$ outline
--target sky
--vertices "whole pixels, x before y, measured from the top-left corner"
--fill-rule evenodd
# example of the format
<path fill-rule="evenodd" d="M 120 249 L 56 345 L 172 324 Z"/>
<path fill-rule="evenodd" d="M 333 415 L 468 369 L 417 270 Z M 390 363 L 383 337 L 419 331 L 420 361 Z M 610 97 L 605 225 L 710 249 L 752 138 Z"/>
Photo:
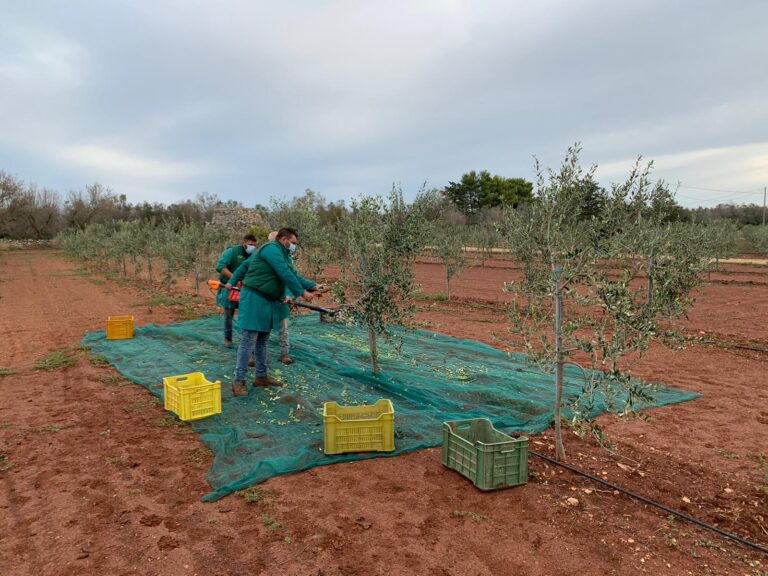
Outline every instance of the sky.
<path fill-rule="evenodd" d="M 581 142 L 583 165 L 598 164 L 597 176 L 604 185 L 624 179 L 637 156 L 654 161 L 653 177 L 668 181 L 683 206 L 763 201 L 763 189 L 768 183 L 768 4 L 765 0 L 708 1 L 496 0 L 287 1 L 105 0 L 36 1 L 0 0 L 0 170 L 63 194 L 97 181 L 134 202 L 177 202 L 204 192 L 251 206 L 313 190 L 332 201 L 388 191 L 396 183 L 410 199 L 424 185 L 441 188 L 470 170 L 485 170 L 508 177 L 534 178 L 534 156 L 545 166 L 556 168 L 571 144 Z"/>

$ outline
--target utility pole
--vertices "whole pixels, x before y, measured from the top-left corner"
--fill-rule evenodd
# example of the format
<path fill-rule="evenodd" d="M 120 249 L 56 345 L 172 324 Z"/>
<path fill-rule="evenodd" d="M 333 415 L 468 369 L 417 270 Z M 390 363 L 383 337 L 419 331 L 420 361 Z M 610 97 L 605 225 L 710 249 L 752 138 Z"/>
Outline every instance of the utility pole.
<path fill-rule="evenodd" d="M 766 222 L 766 192 L 768 188 L 764 186 L 764 199 L 763 208 L 762 221 L 762 225 L 765 226 Z"/>

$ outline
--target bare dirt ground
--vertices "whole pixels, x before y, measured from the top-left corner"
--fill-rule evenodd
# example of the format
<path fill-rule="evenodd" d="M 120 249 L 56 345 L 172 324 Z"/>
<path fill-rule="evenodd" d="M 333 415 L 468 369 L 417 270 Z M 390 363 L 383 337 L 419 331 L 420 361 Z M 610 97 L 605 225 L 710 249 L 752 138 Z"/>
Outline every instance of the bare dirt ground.
<path fill-rule="evenodd" d="M 766 576 L 768 556 L 722 538 L 531 457 L 527 486 L 485 494 L 441 465 L 440 449 L 321 468 L 266 481 L 256 503 L 235 495 L 207 505 L 199 500 L 209 489 L 203 478 L 212 456 L 186 426 L 176 426 L 149 392 L 120 378 L 114 370 L 89 359 L 87 351 L 71 348 L 74 366 L 45 372 L 34 365 L 52 350 L 76 346 L 85 331 L 102 329 L 107 315 L 133 314 L 138 325 L 180 319 L 180 309 L 148 305 L 147 294 L 84 272 L 52 250 L 0 252 L 0 392 L 0 573 L 22 575 L 399 575 L 719 574 Z M 686 329 L 711 344 L 694 344 L 682 353 L 653 348 L 636 375 L 703 393 L 699 400 L 649 411 L 649 421 L 601 417 L 600 422 L 620 451 L 617 456 L 569 433 L 566 446 L 573 465 L 753 541 L 768 545 L 768 340 L 768 269 L 730 265 L 700 292 Z M 465 271 L 453 284 L 458 302 L 421 301 L 418 319 L 439 331 L 504 347 L 504 314 L 491 304 L 503 300 L 499 286 L 514 273 L 502 261 Z M 440 267 L 422 262 L 416 272 L 425 293 L 444 292 Z M 531 449 L 552 454 L 551 433 L 531 438 Z"/>

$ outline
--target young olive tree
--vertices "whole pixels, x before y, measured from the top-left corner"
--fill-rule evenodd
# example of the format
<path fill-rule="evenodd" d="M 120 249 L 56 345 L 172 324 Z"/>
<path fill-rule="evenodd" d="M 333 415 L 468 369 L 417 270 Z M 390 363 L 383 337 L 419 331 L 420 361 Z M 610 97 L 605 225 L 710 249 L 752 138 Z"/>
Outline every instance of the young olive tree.
<path fill-rule="evenodd" d="M 152 232 L 149 227 L 154 228 L 153 224 L 141 220 L 121 221 L 122 228 L 125 233 L 125 253 L 130 258 L 132 266 L 134 278 L 139 278 L 143 269 L 141 258 L 144 254 L 147 239 Z"/>
<path fill-rule="evenodd" d="M 511 331 L 520 336 L 531 361 L 555 375 L 554 421 L 557 459 L 565 460 L 561 423 L 564 364 L 575 364 L 583 368 L 584 384 L 580 394 L 569 400 L 572 422 L 583 431 L 596 411 L 596 404 L 601 399 L 609 411 L 621 414 L 634 413 L 652 399 L 652 386 L 631 378 L 631 364 L 643 356 L 654 339 L 664 341 L 671 333 L 671 320 L 685 313 L 692 301 L 689 294 L 700 282 L 708 261 L 693 228 L 666 223 L 667 208 L 673 199 L 664 183 L 652 184 L 648 176 L 653 163 L 641 167 L 639 159 L 626 181 L 612 186 L 593 214 L 585 215 L 582 209 L 594 190 L 594 168 L 584 171 L 579 164 L 579 145 L 571 147 L 559 171 L 544 171 L 537 165 L 538 178 L 533 201 L 508 215 L 502 231 L 514 258 L 523 265 L 523 279 L 504 286 L 515 297 L 510 307 Z M 589 426 L 600 440 L 599 427 Z"/>
<path fill-rule="evenodd" d="M 736 223 L 730 220 L 721 220 L 715 222 L 707 227 L 709 245 L 709 249 L 715 258 L 715 262 L 716 270 L 719 265 L 719 260 L 732 257 L 737 253 L 738 247 L 738 227 Z"/>
<path fill-rule="evenodd" d="M 479 254 L 481 267 L 485 265 L 486 260 L 493 258 L 494 253 L 494 249 L 498 248 L 501 241 L 499 233 L 499 225 L 503 217 L 503 212 L 497 208 L 485 209 L 480 212 L 476 223 L 470 227 L 469 236 L 474 247 Z"/>
<path fill-rule="evenodd" d="M 445 275 L 446 297 L 448 301 L 451 297 L 451 281 L 466 268 L 468 261 L 466 247 L 468 235 L 467 228 L 464 224 L 453 221 L 447 217 L 443 217 L 433 223 L 430 241 L 433 245 L 433 253 L 443 264 Z"/>
<path fill-rule="evenodd" d="M 428 231 L 425 219 L 420 211 L 406 204 L 399 190 L 393 189 L 388 198 L 364 196 L 352 202 L 348 211 L 343 214 L 336 237 L 342 275 L 336 286 L 336 298 L 350 310 L 350 317 L 367 327 L 372 371 L 379 375 L 378 337 L 391 341 L 393 336 L 389 325 L 403 325 L 412 313 L 411 300 L 415 289 L 413 271 L 415 259 L 425 245 Z"/>
<path fill-rule="evenodd" d="M 759 253 L 768 255 L 768 227 L 764 226 L 751 225 L 743 227 L 743 233 L 746 239 L 751 245 L 753 249 Z"/>
<path fill-rule="evenodd" d="M 219 253 L 227 238 L 227 232 L 215 227 L 205 226 L 195 222 L 184 222 L 179 225 L 176 233 L 174 249 L 179 258 L 178 270 L 182 273 L 191 275 L 194 281 L 195 293 L 199 295 L 201 281 L 215 265 Z"/>
<path fill-rule="evenodd" d="M 444 276 L 446 284 L 445 295 L 450 301 L 451 293 L 451 280 L 467 267 L 468 257 L 466 248 L 471 238 L 465 215 L 448 202 L 438 190 L 422 188 L 410 208 L 421 214 L 422 219 L 426 221 L 429 239 L 427 248 L 431 254 L 439 260 L 444 268 Z"/>
<path fill-rule="evenodd" d="M 284 227 L 294 228 L 298 231 L 301 250 L 297 254 L 297 265 L 304 270 L 308 276 L 315 277 L 321 275 L 325 267 L 331 260 L 331 245 L 334 233 L 334 227 L 321 222 L 321 213 L 325 207 L 325 201 L 323 197 L 311 190 L 306 190 L 304 195 L 294 198 L 289 201 L 272 198 L 268 216 L 268 220 L 273 230 Z"/>
<path fill-rule="evenodd" d="M 77 260 L 81 261 L 85 261 L 86 249 L 85 247 L 86 243 L 83 232 L 75 229 L 68 229 L 61 232 L 58 237 L 60 247 L 66 253 Z"/>
<path fill-rule="evenodd" d="M 125 277 L 128 275 L 127 262 L 130 252 L 132 240 L 132 231 L 125 221 L 118 221 L 112 224 L 109 233 L 109 250 L 118 271 Z"/>
<path fill-rule="evenodd" d="M 154 247 L 158 255 L 162 259 L 163 269 L 162 281 L 162 286 L 169 287 L 176 283 L 179 273 L 183 267 L 184 260 L 181 253 L 182 246 L 180 246 L 178 230 L 183 227 L 183 222 L 176 220 L 166 219 L 159 223 L 154 230 Z"/>
<path fill-rule="evenodd" d="M 146 264 L 147 275 L 149 285 L 152 286 L 154 281 L 153 268 L 153 264 L 161 253 L 162 243 L 157 222 L 153 219 L 147 221 L 143 227 L 143 234 L 137 240 L 137 244 L 136 248 L 143 258 L 137 269 L 137 273 L 143 269 L 144 261 Z"/>

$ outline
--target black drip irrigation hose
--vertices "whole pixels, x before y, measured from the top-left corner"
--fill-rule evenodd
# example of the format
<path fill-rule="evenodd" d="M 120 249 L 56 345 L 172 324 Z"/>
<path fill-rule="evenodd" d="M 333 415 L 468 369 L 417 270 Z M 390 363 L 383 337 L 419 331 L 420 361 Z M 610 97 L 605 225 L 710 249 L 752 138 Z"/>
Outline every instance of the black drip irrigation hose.
<path fill-rule="evenodd" d="M 673 515 L 749 547 L 753 548 L 761 552 L 768 554 L 768 548 L 761 545 L 744 539 L 734 534 L 730 533 L 708 524 L 688 515 L 665 506 L 628 490 L 620 487 L 600 478 L 558 461 L 548 456 L 529 450 L 529 453 L 545 460 L 553 464 L 564 468 L 576 474 L 590 479 L 633 498 L 662 510 Z"/>

